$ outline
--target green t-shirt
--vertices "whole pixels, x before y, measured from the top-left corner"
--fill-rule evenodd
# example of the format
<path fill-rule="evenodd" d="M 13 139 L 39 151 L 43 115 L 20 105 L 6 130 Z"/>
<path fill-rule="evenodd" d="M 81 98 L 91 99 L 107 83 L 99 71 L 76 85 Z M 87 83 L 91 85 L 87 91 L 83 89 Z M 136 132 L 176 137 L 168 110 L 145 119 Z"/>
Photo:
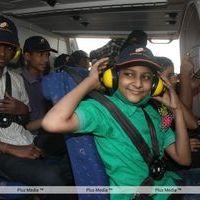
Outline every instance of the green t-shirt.
<path fill-rule="evenodd" d="M 109 175 L 110 186 L 139 186 L 148 175 L 148 167 L 144 160 L 129 138 L 109 112 L 102 104 L 92 99 L 89 99 L 80 103 L 75 112 L 79 120 L 80 126 L 77 132 L 84 133 L 92 132 L 94 135 L 96 146 L 105 166 L 108 177 Z M 112 96 L 108 97 L 130 120 L 139 131 L 142 136 L 152 150 L 151 136 L 150 135 L 148 126 L 143 112 L 141 106 L 136 106 L 130 102 L 118 91 Z M 159 144 L 161 158 L 163 155 L 166 147 L 175 142 L 175 134 L 170 128 L 166 132 L 162 132 L 161 128 L 161 121 L 160 116 L 157 111 L 153 109 L 151 105 L 147 105 L 145 109 L 148 113 L 154 125 Z M 160 180 L 155 182 L 155 186 L 175 186 L 174 178 L 178 178 L 178 176 L 171 172 L 166 172 L 165 176 Z M 111 199 L 116 200 L 127 200 L 132 199 L 133 195 L 129 194 L 125 194 L 121 195 L 111 195 Z M 163 200 L 168 198 L 169 194 L 155 195 L 155 200 L 161 199 Z"/>

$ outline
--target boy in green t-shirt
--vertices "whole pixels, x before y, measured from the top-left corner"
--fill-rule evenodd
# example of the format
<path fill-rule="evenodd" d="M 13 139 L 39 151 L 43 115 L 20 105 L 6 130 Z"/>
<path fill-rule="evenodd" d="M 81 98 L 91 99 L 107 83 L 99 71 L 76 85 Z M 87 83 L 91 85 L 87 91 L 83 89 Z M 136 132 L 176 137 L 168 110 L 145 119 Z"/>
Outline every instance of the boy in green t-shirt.
<path fill-rule="evenodd" d="M 99 153 L 104 163 L 107 173 L 109 177 L 111 186 L 140 186 L 145 179 L 149 176 L 149 168 L 140 153 L 127 135 L 105 107 L 98 102 L 92 99 L 81 101 L 90 91 L 99 87 L 99 68 L 107 65 L 108 59 L 104 58 L 95 63 L 90 71 L 90 75 L 81 82 L 78 86 L 59 101 L 47 114 L 43 120 L 42 124 L 45 129 L 51 132 L 78 132 L 84 133 L 92 132 L 95 137 L 95 142 Z M 159 157 L 163 157 L 164 151 L 170 155 L 177 163 L 184 165 L 189 165 L 191 161 L 189 142 L 182 111 L 179 104 L 179 100 L 169 81 L 163 77 L 164 83 L 168 89 L 163 96 L 153 97 L 154 99 L 163 103 L 173 111 L 176 121 L 176 135 L 170 128 L 165 131 L 161 129 L 161 119 L 159 113 L 147 102 L 149 101 L 153 82 L 153 76 L 158 75 L 157 73 L 160 69 L 160 65 L 156 63 L 152 55 L 148 54 L 148 49 L 144 48 L 135 48 L 131 46 L 123 50 L 119 57 L 115 67 L 119 78 L 117 91 L 113 95 L 108 97 L 126 116 L 134 125 L 151 150 L 152 151 L 152 142 L 148 124 L 145 117 L 144 112 L 148 114 L 151 120 L 155 130 L 159 148 Z M 165 172 L 162 178 L 154 181 L 154 185 L 159 186 L 171 186 L 175 185 L 175 181 L 178 177 L 171 172 Z M 125 194 L 121 195 L 111 195 L 111 199 L 129 200 L 133 198 L 133 194 Z M 168 199 L 169 194 L 154 195 L 152 199 L 159 200 Z"/>

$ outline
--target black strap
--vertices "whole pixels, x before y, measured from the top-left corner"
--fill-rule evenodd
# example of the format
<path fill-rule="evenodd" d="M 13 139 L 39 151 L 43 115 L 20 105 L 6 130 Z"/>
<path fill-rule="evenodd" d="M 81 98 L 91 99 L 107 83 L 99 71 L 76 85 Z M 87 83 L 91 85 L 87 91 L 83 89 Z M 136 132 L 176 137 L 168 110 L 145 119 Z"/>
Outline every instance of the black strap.
<path fill-rule="evenodd" d="M 145 141 L 142 137 L 137 129 L 125 115 L 122 111 L 118 108 L 107 98 L 98 92 L 96 91 L 91 91 L 93 92 L 89 93 L 89 96 L 99 102 L 106 107 L 111 114 L 114 118 L 121 126 L 122 128 L 127 134 L 142 156 L 147 164 L 149 165 L 151 164 L 153 159 L 153 155 L 152 155 L 149 147 Z"/>
<path fill-rule="evenodd" d="M 6 79 L 5 84 L 6 82 L 5 92 L 7 92 L 11 97 L 12 95 L 12 91 L 11 78 L 9 73 L 7 71 L 6 73 Z"/>
<path fill-rule="evenodd" d="M 27 116 L 19 115 L 6 114 L 5 116 L 7 117 L 9 122 L 8 125 L 8 127 L 10 123 L 11 125 L 11 122 L 14 122 L 20 125 L 25 126 L 25 125 L 28 121 L 27 120 Z M 6 93 L 10 96 L 12 96 L 12 89 L 11 78 L 9 73 L 7 70 L 6 75 L 6 79 L 5 84 L 6 82 L 5 89 L 5 93 Z M 4 95 L 5 97 L 5 94 Z"/>
<path fill-rule="evenodd" d="M 98 92 L 97 91 L 93 91 L 89 93 L 89 96 L 99 102 L 106 107 L 111 114 L 120 125 L 131 140 L 132 142 L 138 150 L 149 167 L 150 167 L 155 157 L 159 158 L 159 150 L 157 153 L 158 146 L 157 142 L 157 138 L 154 131 L 155 131 L 154 127 L 150 118 L 146 112 L 147 111 L 143 110 L 150 130 L 151 137 L 153 149 L 153 152 L 157 154 L 152 155 L 149 147 L 146 143 L 145 141 L 139 133 L 139 132 L 126 116 L 107 98 Z M 141 184 L 141 186 L 150 186 L 154 185 L 154 180 L 150 174 L 149 175 Z M 149 200 L 153 199 L 148 195 L 150 194 L 137 194 L 134 198 L 134 200 Z M 155 146 L 157 148 L 154 148 L 154 144 Z"/>
<path fill-rule="evenodd" d="M 137 193 L 139 194 L 136 194 L 133 200 L 152 200 L 153 198 L 148 194 L 143 194 Z M 148 177 L 142 182 L 140 186 L 153 186 L 154 182 L 153 178 L 150 176 Z"/>
<path fill-rule="evenodd" d="M 156 135 L 155 126 L 154 128 L 153 123 L 151 119 L 145 110 L 143 109 L 144 114 L 147 122 L 148 124 L 148 126 L 150 130 L 151 139 L 152 143 L 152 147 L 154 156 L 159 159 L 160 155 L 159 147 L 158 143 L 159 145 Z"/>

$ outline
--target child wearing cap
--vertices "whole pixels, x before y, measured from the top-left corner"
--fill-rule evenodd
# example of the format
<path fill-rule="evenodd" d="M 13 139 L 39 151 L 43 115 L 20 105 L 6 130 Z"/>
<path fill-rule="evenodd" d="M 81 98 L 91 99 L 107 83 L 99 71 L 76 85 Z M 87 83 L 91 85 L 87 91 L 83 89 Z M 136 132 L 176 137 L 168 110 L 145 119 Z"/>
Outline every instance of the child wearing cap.
<path fill-rule="evenodd" d="M 99 87 L 99 75 L 98 68 L 106 65 L 109 59 L 105 58 L 96 62 L 93 66 L 88 77 L 83 80 L 77 87 L 61 99 L 47 114 L 43 120 L 42 124 L 45 129 L 52 132 L 79 132 L 83 133 L 89 132 L 93 133 L 98 151 L 104 163 L 110 182 L 110 186 L 140 186 L 145 179 L 149 176 L 149 170 L 147 165 L 140 153 L 120 126 L 107 109 L 98 102 L 92 99 L 82 100 L 90 91 Z M 151 99 L 152 76 L 160 70 L 160 65 L 155 62 L 153 58 L 148 54 L 148 50 L 144 48 L 135 49 L 129 46 L 120 54 L 116 66 L 119 77 L 118 85 L 118 89 L 113 95 L 108 97 L 126 116 L 136 128 L 151 150 L 152 151 L 153 147 L 151 140 L 150 128 L 144 115 L 148 115 L 152 122 L 159 146 L 159 154 L 161 159 L 165 151 L 178 163 L 184 165 L 190 165 L 191 160 L 189 142 L 181 108 L 179 105 L 179 100 L 169 81 L 165 78 L 165 83 L 168 89 L 163 96 L 153 97 L 158 101 L 162 102 L 172 110 L 176 118 L 176 134 L 170 129 L 163 132 L 160 126 L 161 120 L 159 113 L 147 102 Z M 163 176 L 160 180 L 154 180 L 153 184 L 156 186 L 174 186 L 179 178 L 177 175 L 171 172 L 165 172 Z M 115 200 L 119 199 L 124 200 L 139 199 L 133 194 L 111 194 L 110 199 Z M 170 194 L 156 194 L 151 196 L 154 200 L 168 199 Z"/>
<path fill-rule="evenodd" d="M 40 36 L 33 36 L 26 39 L 24 45 L 23 49 L 24 59 L 26 64 L 22 71 L 22 76 L 24 80 L 26 90 L 28 94 L 30 101 L 31 112 L 30 115 L 31 120 L 35 120 L 41 118 L 42 118 L 46 111 L 46 103 L 42 93 L 41 79 L 42 79 L 44 73 L 48 67 L 49 63 L 50 52 L 57 52 L 57 51 L 51 48 L 48 41 L 44 38 Z"/>
<path fill-rule="evenodd" d="M 34 140 L 34 144 L 42 149 L 44 153 L 44 157 L 50 159 L 53 157 L 54 160 L 56 158 L 60 160 L 57 164 L 58 168 L 62 165 L 65 166 L 65 171 L 60 171 L 64 176 L 64 172 L 67 171 L 68 181 L 69 184 L 73 184 L 73 177 L 71 174 L 70 164 L 67 158 L 66 153 L 66 149 L 64 137 L 63 135 L 55 135 L 49 134 L 41 128 L 41 120 L 51 105 L 51 103 L 45 99 L 43 94 L 42 81 L 43 75 L 47 68 L 49 62 L 50 52 L 58 52 L 51 48 L 49 43 L 44 37 L 40 36 L 31 36 L 25 40 L 24 47 L 23 46 L 24 59 L 26 64 L 22 71 L 22 76 L 24 80 L 26 90 L 28 94 L 29 98 L 31 111 L 30 112 L 30 121 L 26 126 L 35 136 Z"/>

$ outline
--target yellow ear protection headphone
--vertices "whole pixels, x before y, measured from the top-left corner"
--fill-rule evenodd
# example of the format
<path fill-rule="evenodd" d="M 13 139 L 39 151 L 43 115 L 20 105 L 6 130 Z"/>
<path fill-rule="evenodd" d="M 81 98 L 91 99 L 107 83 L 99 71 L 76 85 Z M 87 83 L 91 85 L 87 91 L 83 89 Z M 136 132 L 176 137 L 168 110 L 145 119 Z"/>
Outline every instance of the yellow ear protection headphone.
<path fill-rule="evenodd" d="M 117 70 L 113 67 L 112 68 L 108 68 L 101 73 L 100 72 L 99 78 L 100 76 L 100 81 L 103 86 L 109 90 L 109 89 L 113 89 L 111 90 L 114 91 L 118 88 L 118 74 Z M 155 97 L 156 96 L 162 96 L 166 90 L 166 88 L 164 84 L 163 83 L 162 79 L 156 75 L 153 76 L 151 93 L 150 95 Z"/>
<path fill-rule="evenodd" d="M 156 96 L 162 96 L 166 90 L 166 87 L 163 82 L 161 78 L 156 75 L 153 76 L 152 87 L 151 92 L 151 96 L 155 97 Z"/>
<path fill-rule="evenodd" d="M 19 48 L 17 48 L 14 56 L 11 60 L 10 62 L 15 63 L 17 63 L 21 55 L 21 49 Z"/>
<path fill-rule="evenodd" d="M 101 84 L 105 87 L 105 88 L 110 89 L 116 90 L 118 87 L 118 75 L 117 70 L 116 70 L 112 67 L 113 68 L 108 68 L 104 70 L 103 71 L 99 76 Z"/>

